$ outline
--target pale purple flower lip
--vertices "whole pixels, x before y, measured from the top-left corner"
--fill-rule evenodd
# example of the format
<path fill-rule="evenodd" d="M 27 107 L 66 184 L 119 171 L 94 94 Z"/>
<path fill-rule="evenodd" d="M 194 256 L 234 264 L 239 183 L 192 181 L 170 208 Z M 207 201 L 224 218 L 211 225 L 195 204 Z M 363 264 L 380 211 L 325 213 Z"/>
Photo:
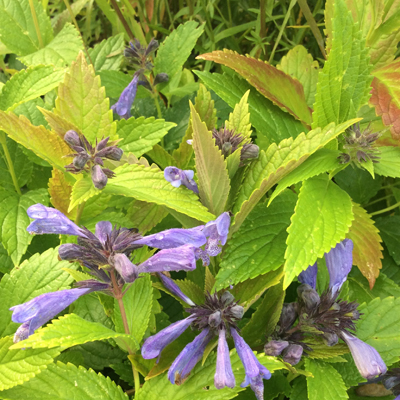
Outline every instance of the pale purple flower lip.
<path fill-rule="evenodd" d="M 216 372 L 214 378 L 214 384 L 217 389 L 221 389 L 225 387 L 234 388 L 235 384 L 235 377 L 234 377 L 230 360 L 229 349 L 226 339 L 226 333 L 225 329 L 221 329 L 219 332 L 217 355 Z"/>
<path fill-rule="evenodd" d="M 163 283 L 166 288 L 173 294 L 178 297 L 182 300 L 187 304 L 191 306 L 195 306 L 195 303 L 187 296 L 183 293 L 179 287 L 173 280 L 162 273 L 158 273 L 157 275 Z"/>
<path fill-rule="evenodd" d="M 133 79 L 129 84 L 123 91 L 117 103 L 110 108 L 115 111 L 121 118 L 127 119 L 131 116 L 130 111 L 136 96 L 137 88 L 139 80 L 139 74 L 135 72 Z"/>
<path fill-rule="evenodd" d="M 172 186 L 177 187 L 183 185 L 197 194 L 199 193 L 198 188 L 196 183 L 193 179 L 194 175 L 194 170 L 182 170 L 176 167 L 172 166 L 167 166 L 164 171 L 164 177 L 167 181 L 171 183 Z"/>

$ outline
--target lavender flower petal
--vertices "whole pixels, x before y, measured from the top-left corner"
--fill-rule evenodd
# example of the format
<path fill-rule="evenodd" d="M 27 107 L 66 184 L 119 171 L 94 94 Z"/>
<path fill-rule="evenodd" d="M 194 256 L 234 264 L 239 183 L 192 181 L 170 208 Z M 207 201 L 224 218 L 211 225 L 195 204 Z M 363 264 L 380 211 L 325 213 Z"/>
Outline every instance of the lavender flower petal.
<path fill-rule="evenodd" d="M 128 257 L 123 253 L 118 253 L 110 257 L 110 263 L 117 271 L 121 276 L 126 283 L 131 283 L 135 281 L 138 277 L 139 273 L 138 271 L 138 267 L 130 261 Z"/>
<path fill-rule="evenodd" d="M 187 318 L 174 323 L 157 333 L 157 334 L 146 339 L 141 349 L 141 354 L 144 359 L 151 359 L 159 357 L 164 348 L 179 337 L 189 326 L 193 319 L 192 315 Z"/>
<path fill-rule="evenodd" d="M 47 207 L 39 203 L 28 208 L 27 213 L 29 217 L 35 219 L 27 228 L 27 231 L 31 233 L 42 234 L 65 234 L 85 237 L 85 236 L 81 229 L 58 210 L 53 208 Z"/>
<path fill-rule="evenodd" d="M 175 383 L 179 384 L 183 382 L 200 359 L 201 359 L 207 345 L 210 341 L 214 335 L 209 329 L 210 328 L 205 328 L 194 340 L 185 347 L 172 364 L 168 372 L 168 378 L 171 383 Z"/>
<path fill-rule="evenodd" d="M 216 372 L 214 378 L 214 384 L 217 389 L 221 389 L 225 387 L 234 388 L 235 384 L 235 378 L 233 374 L 230 358 L 229 352 L 229 348 L 226 339 L 226 333 L 225 329 L 221 329 L 219 332 L 216 368 Z"/>
<path fill-rule="evenodd" d="M 195 247 L 191 245 L 186 245 L 175 248 L 162 250 L 157 253 L 141 264 L 140 263 L 139 268 L 140 272 L 149 272 L 174 271 L 184 270 L 189 271 L 196 269 Z"/>
<path fill-rule="evenodd" d="M 349 334 L 345 332 L 341 332 L 341 338 L 345 341 L 349 348 L 353 357 L 355 363 L 360 373 L 363 377 L 367 379 L 371 379 L 378 375 L 386 374 L 387 368 L 384 362 L 379 354 L 376 349 L 359 339 L 354 336 Z"/>
<path fill-rule="evenodd" d="M 169 166 L 165 168 L 164 173 L 164 178 L 169 182 L 175 187 L 179 187 L 182 183 L 182 181 L 185 177 L 184 176 L 183 171 L 176 167 L 172 166 Z"/>
<path fill-rule="evenodd" d="M 166 288 L 173 294 L 181 299 L 186 303 L 191 306 L 195 306 L 195 303 L 187 296 L 183 293 L 179 287 L 173 280 L 162 273 L 158 273 L 157 275 L 163 283 Z"/>
<path fill-rule="evenodd" d="M 318 270 L 317 263 L 313 264 L 315 265 L 310 266 L 304 271 L 299 274 L 298 279 L 300 283 L 307 284 L 313 288 L 315 291 L 316 287 L 317 274 Z"/>
<path fill-rule="evenodd" d="M 130 116 L 130 111 L 136 96 L 137 89 L 139 78 L 139 74 L 135 73 L 133 79 L 129 84 L 123 91 L 117 103 L 110 107 L 122 118 L 128 119 Z"/>
<path fill-rule="evenodd" d="M 346 280 L 349 273 L 352 267 L 352 260 L 353 242 L 349 239 L 345 239 L 339 243 L 327 253 L 325 255 L 326 264 L 329 272 L 330 278 L 330 282 L 329 286 L 334 294 L 338 292 L 343 284 Z"/>
<path fill-rule="evenodd" d="M 102 244 L 104 245 L 107 239 L 107 237 L 110 237 L 112 230 L 112 226 L 111 222 L 107 221 L 101 221 L 96 224 L 95 230 L 95 234 Z"/>

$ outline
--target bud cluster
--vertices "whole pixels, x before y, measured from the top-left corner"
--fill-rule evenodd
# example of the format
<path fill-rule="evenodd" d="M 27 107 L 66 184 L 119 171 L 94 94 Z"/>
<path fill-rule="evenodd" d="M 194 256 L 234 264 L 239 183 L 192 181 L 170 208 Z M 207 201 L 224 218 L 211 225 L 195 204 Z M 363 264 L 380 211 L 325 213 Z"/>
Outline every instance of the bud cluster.
<path fill-rule="evenodd" d="M 76 152 L 68 156 L 74 157 L 72 163 L 65 166 L 66 170 L 72 173 L 77 174 L 83 171 L 90 172 L 94 186 L 98 189 L 102 189 L 106 186 L 108 179 L 115 176 L 114 172 L 107 168 L 104 168 L 104 159 L 108 159 L 118 161 L 122 158 L 123 151 L 115 145 L 116 142 L 109 143 L 109 137 L 103 139 L 93 147 L 83 135 L 79 135 L 75 130 L 68 130 L 64 136 L 65 142 Z"/>

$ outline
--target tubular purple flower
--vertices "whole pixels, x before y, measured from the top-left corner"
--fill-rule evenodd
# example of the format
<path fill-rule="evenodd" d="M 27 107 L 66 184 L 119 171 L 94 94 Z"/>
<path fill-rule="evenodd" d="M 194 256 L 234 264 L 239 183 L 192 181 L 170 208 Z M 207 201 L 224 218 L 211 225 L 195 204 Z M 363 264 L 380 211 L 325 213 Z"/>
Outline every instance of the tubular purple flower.
<path fill-rule="evenodd" d="M 149 359 L 158 358 L 165 347 L 178 338 L 190 325 L 194 318 L 195 317 L 191 316 L 183 320 L 178 321 L 172 324 L 166 328 L 157 333 L 157 334 L 146 339 L 141 349 L 141 354 L 144 359 Z"/>
<path fill-rule="evenodd" d="M 226 339 L 226 333 L 225 329 L 220 329 L 219 332 L 218 344 L 217 353 L 216 372 L 214 378 L 214 384 L 217 389 L 221 389 L 225 387 L 234 388 L 235 384 L 235 378 L 233 374 L 230 358 L 229 352 L 229 348 Z"/>
<path fill-rule="evenodd" d="M 271 374 L 267 368 L 262 365 L 254 354 L 250 347 L 237 332 L 235 328 L 231 328 L 231 334 L 234 341 L 235 347 L 243 365 L 245 370 L 245 381 L 241 385 L 242 388 L 250 384 L 252 390 L 256 393 L 257 398 L 262 399 L 263 388 L 262 379 L 271 379 Z"/>
<path fill-rule="evenodd" d="M 195 303 L 187 296 L 183 293 L 179 287 L 173 280 L 162 273 L 158 273 L 157 275 L 160 279 L 166 288 L 174 295 L 178 297 L 186 303 L 191 306 L 195 306 Z"/>
<path fill-rule="evenodd" d="M 318 270 L 317 263 L 313 264 L 315 265 L 310 266 L 304 271 L 299 274 L 298 278 L 299 282 L 303 284 L 307 284 L 313 288 L 315 291 L 316 287 L 316 283 Z"/>
<path fill-rule="evenodd" d="M 360 373 L 363 377 L 367 379 L 371 379 L 378 375 L 386 374 L 387 368 L 384 362 L 379 354 L 376 349 L 359 339 L 352 335 L 345 332 L 340 333 L 340 337 L 345 341 L 349 348 L 353 357 L 355 363 Z"/>
<path fill-rule="evenodd" d="M 346 280 L 349 273 L 352 267 L 352 260 L 353 242 L 349 239 L 345 239 L 339 243 L 327 253 L 325 255 L 326 264 L 329 272 L 330 278 L 329 288 L 331 289 L 333 294 L 337 294 L 343 284 Z"/>
<path fill-rule="evenodd" d="M 26 338 L 34 333 L 34 331 L 47 322 L 67 307 L 81 296 L 94 290 L 90 288 L 86 288 L 82 289 L 69 289 L 43 294 L 27 302 L 10 308 L 13 312 L 11 321 L 23 324 L 18 329 L 14 337 L 15 342 L 26 339 Z"/>
<path fill-rule="evenodd" d="M 137 89 L 139 78 L 139 74 L 135 73 L 132 80 L 129 84 L 123 91 L 117 103 L 110 108 L 115 111 L 121 118 L 127 119 L 131 116 L 130 111 L 136 96 Z"/>
<path fill-rule="evenodd" d="M 205 226 L 203 230 L 204 235 L 208 238 L 206 243 L 205 250 L 208 256 L 215 256 L 219 254 L 222 250 L 220 246 L 221 245 L 223 246 L 226 242 L 229 231 L 230 221 L 230 217 L 228 212 L 224 212 L 214 221 L 209 221 Z"/>
<path fill-rule="evenodd" d="M 193 245 L 195 247 L 199 247 L 205 244 L 207 240 L 201 229 L 203 226 L 193 228 L 189 229 L 175 228 L 166 230 L 158 233 L 143 237 L 136 242 L 137 244 L 146 245 L 156 248 L 163 249 L 168 249 L 178 247 L 187 244 Z"/>
<path fill-rule="evenodd" d="M 150 272 L 173 271 L 183 270 L 190 271 L 196 269 L 195 247 L 191 245 L 185 245 L 175 248 L 162 250 L 157 253 L 141 264 L 139 266 L 139 272 Z"/>
<path fill-rule="evenodd" d="M 135 281 L 138 277 L 139 273 L 138 271 L 138 267 L 130 261 L 128 257 L 123 253 L 118 253 L 110 257 L 110 263 L 117 271 L 121 276 L 126 283 L 131 283 Z"/>
<path fill-rule="evenodd" d="M 214 334 L 209 328 L 205 328 L 193 341 L 186 346 L 174 361 L 169 369 L 168 374 L 168 378 L 172 384 L 173 383 L 181 384 L 185 380 L 199 360 L 201 359 L 206 347 L 214 335 Z"/>
<path fill-rule="evenodd" d="M 193 179 L 194 175 L 194 170 L 182 170 L 176 167 L 172 166 L 167 166 L 164 171 L 164 178 L 169 182 L 175 187 L 179 187 L 183 184 L 185 186 L 189 189 L 198 194 L 199 193 L 197 185 Z"/>
<path fill-rule="evenodd" d="M 64 234 L 85 237 L 85 235 L 80 228 L 66 217 L 66 216 L 56 209 L 47 207 L 39 203 L 28 208 L 27 213 L 29 217 L 35 219 L 27 228 L 27 231 L 31 233 L 42 234 Z"/>

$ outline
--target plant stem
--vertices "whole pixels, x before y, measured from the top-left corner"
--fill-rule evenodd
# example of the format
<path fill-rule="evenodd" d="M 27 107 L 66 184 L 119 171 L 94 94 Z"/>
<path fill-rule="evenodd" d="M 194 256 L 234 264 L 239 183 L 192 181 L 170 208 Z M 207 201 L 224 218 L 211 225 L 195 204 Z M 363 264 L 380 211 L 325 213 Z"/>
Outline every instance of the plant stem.
<path fill-rule="evenodd" d="M 13 182 L 15 188 L 17 193 L 20 195 L 22 195 L 15 172 L 12 160 L 7 146 L 6 137 L 5 133 L 2 131 L 0 131 L 0 142 L 2 146 L 6 160 L 7 166 Z"/>
<path fill-rule="evenodd" d="M 381 214 L 392 210 L 400 206 L 400 202 L 397 203 L 384 209 L 381 209 L 381 210 L 368 214 L 372 216 Z"/>
<path fill-rule="evenodd" d="M 86 202 L 85 201 L 79 205 L 77 210 L 77 214 L 75 220 L 75 224 L 78 225 L 81 219 L 82 215 Z"/>
<path fill-rule="evenodd" d="M 124 27 L 124 28 L 130 39 L 131 40 L 133 41 L 135 38 L 131 29 L 127 23 L 127 22 L 122 14 L 116 1 L 117 0 L 110 0 L 113 7 L 117 14 L 117 15 L 121 22 Z"/>
<path fill-rule="evenodd" d="M 373 201 L 372 201 L 365 206 L 366 207 L 367 207 L 374 204 L 379 203 L 381 201 L 385 200 L 389 198 L 394 197 L 394 195 L 393 194 L 389 194 L 389 195 L 382 197 Z"/>
<path fill-rule="evenodd" d="M 158 118 L 160 119 L 164 118 L 162 116 L 162 114 L 160 106 L 158 99 L 158 94 L 157 91 L 153 97 L 157 111 Z"/>
<path fill-rule="evenodd" d="M 34 6 L 33 0 L 29 0 L 29 3 L 33 20 L 35 27 L 36 32 L 38 39 L 40 48 L 43 48 L 44 46 L 43 40 L 41 34 L 39 25 L 36 13 Z"/>

